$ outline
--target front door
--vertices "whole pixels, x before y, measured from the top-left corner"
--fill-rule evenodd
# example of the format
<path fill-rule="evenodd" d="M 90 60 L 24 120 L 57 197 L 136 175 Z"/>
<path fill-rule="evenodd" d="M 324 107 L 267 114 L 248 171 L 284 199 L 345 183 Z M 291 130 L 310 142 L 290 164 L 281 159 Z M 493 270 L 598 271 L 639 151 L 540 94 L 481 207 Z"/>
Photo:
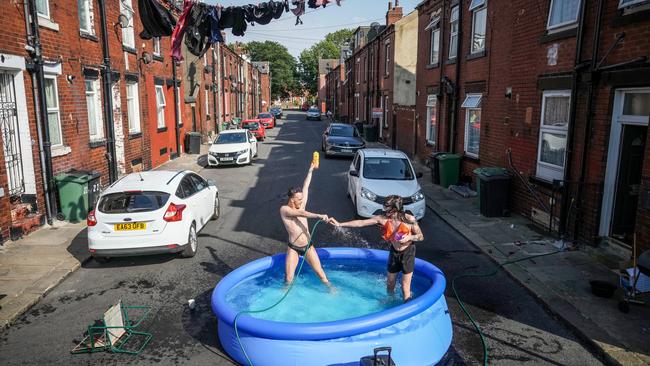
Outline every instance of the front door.
<path fill-rule="evenodd" d="M 628 125 L 623 126 L 623 134 L 621 144 L 621 150 L 617 180 L 613 217 L 612 236 L 631 244 L 632 236 L 635 228 L 636 216 L 641 184 L 641 175 L 643 164 L 645 149 L 647 131 L 648 127 L 644 126 Z"/>

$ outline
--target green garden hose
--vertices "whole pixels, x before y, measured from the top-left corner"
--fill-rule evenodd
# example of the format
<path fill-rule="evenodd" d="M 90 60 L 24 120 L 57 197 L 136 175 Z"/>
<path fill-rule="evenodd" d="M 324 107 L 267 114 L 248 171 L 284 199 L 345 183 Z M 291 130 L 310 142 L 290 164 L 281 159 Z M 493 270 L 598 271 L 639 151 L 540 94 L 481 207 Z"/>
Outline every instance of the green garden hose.
<path fill-rule="evenodd" d="M 246 358 L 250 366 L 253 366 L 253 364 L 246 352 L 242 344 L 238 333 L 237 322 L 239 317 L 244 314 L 252 314 L 261 313 L 269 310 L 273 308 L 282 302 L 287 296 L 291 290 L 296 279 L 300 274 L 303 266 L 307 258 L 304 258 L 299 267 L 297 273 L 284 294 L 277 302 L 266 308 L 258 310 L 247 310 L 241 311 L 237 313 L 234 319 L 234 324 L 235 334 L 241 350 Z M 307 253 L 311 246 L 315 231 L 318 226 L 323 220 L 318 220 L 313 227 L 310 234 L 310 238 L 305 253 Z"/>
<path fill-rule="evenodd" d="M 488 366 L 488 349 L 485 337 L 480 327 L 466 308 L 457 291 L 455 286 L 455 282 L 457 279 L 474 277 L 487 277 L 492 276 L 498 273 L 499 269 L 506 265 L 535 258 L 547 256 L 563 252 L 563 250 L 559 250 L 551 252 L 533 255 L 518 259 L 508 261 L 498 264 L 496 268 L 492 271 L 484 273 L 462 273 L 453 277 L 452 282 L 452 288 L 454 295 L 462 310 L 468 318 L 480 337 L 483 349 L 483 365 Z"/>

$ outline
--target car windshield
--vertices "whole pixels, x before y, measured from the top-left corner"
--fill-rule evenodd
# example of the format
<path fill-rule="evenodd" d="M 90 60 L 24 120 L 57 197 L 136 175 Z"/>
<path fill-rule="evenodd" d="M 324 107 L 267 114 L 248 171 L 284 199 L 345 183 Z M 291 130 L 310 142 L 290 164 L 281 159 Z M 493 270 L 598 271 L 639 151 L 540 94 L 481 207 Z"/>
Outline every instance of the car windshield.
<path fill-rule="evenodd" d="M 391 158 L 380 157 L 376 158 L 365 158 L 364 160 L 363 177 L 369 179 L 394 180 L 410 180 L 414 179 L 414 175 L 408 160 L 404 158 Z"/>
<path fill-rule="evenodd" d="M 259 123 L 255 122 L 251 122 L 249 123 L 245 123 L 243 124 L 243 128 L 256 130 L 257 129 L 259 128 Z"/>
<path fill-rule="evenodd" d="M 329 135 L 331 136 L 344 137 L 356 137 L 356 134 L 353 127 L 352 126 L 348 126 L 342 125 L 344 126 L 332 126 L 330 129 Z"/>
<path fill-rule="evenodd" d="M 316 108 L 311 108 L 310 107 L 309 112 L 316 113 L 314 112 L 318 112 L 320 111 Z"/>
<path fill-rule="evenodd" d="M 271 114 L 265 113 L 264 114 L 260 114 L 259 113 L 258 118 L 272 118 Z"/>
<path fill-rule="evenodd" d="M 98 205 L 99 212 L 110 214 L 156 211 L 165 205 L 170 195 L 164 192 L 150 191 L 127 191 L 123 192 L 108 194 L 102 197 Z"/>
<path fill-rule="evenodd" d="M 214 144 L 230 144 L 245 143 L 247 142 L 246 133 L 224 133 L 219 135 L 217 135 L 219 136 L 215 139 Z"/>
<path fill-rule="evenodd" d="M 273 112 L 280 112 L 280 109 L 278 108 L 271 108 L 270 111 Z"/>

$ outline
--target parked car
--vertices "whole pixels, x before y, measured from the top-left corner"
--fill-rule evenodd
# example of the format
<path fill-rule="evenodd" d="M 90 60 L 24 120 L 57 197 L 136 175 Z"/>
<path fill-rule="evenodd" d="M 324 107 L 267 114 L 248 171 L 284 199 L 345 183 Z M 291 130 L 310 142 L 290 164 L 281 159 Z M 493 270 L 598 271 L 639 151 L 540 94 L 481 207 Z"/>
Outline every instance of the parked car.
<path fill-rule="evenodd" d="M 223 131 L 217 136 L 209 150 L 208 157 L 208 166 L 234 165 L 246 165 L 252 163 L 253 157 L 257 156 L 257 140 L 249 130 L 243 129 L 236 129 Z"/>
<path fill-rule="evenodd" d="M 88 234 L 88 247 L 92 256 L 98 259 L 104 259 L 112 257 L 167 253 L 179 253 L 183 257 L 192 257 L 196 254 L 198 245 L 197 235 L 211 219 L 217 219 L 220 213 L 219 194 L 217 186 L 210 180 L 206 180 L 194 172 L 188 171 L 150 171 L 138 173 L 132 173 L 115 182 L 100 195 L 98 202 L 87 218 Z"/>
<path fill-rule="evenodd" d="M 325 131 L 323 135 L 321 148 L 326 157 L 334 155 L 350 156 L 354 156 L 359 149 L 363 149 L 365 147 L 365 143 L 361 137 L 359 132 L 354 126 L 340 123 L 331 123 Z"/>
<path fill-rule="evenodd" d="M 422 177 L 422 173 L 415 173 L 412 165 L 406 154 L 398 150 L 382 149 L 362 149 L 357 152 L 350 166 L 348 174 L 348 184 L 347 191 L 355 206 L 356 211 L 359 216 L 366 217 L 381 214 L 387 195 L 400 195 L 403 199 L 404 208 L 409 211 L 419 220 L 424 217 L 426 208 L 424 195 L 416 178 Z"/>
<path fill-rule="evenodd" d="M 320 110 L 316 107 L 312 107 L 307 111 L 306 118 L 308 120 L 321 120 L 321 115 Z"/>
<path fill-rule="evenodd" d="M 265 128 L 274 128 L 275 126 L 275 117 L 270 113 L 259 113 L 257 117 L 257 119 L 261 121 L 261 122 Z"/>
<path fill-rule="evenodd" d="M 269 112 L 275 116 L 277 120 L 278 119 L 282 119 L 283 117 L 283 110 L 279 107 L 274 107 L 270 108 Z"/>
<path fill-rule="evenodd" d="M 246 120 L 242 122 L 242 128 L 248 130 L 255 136 L 257 140 L 263 141 L 266 137 L 265 133 L 265 129 L 261 121 L 256 119 L 252 119 L 254 120 Z"/>

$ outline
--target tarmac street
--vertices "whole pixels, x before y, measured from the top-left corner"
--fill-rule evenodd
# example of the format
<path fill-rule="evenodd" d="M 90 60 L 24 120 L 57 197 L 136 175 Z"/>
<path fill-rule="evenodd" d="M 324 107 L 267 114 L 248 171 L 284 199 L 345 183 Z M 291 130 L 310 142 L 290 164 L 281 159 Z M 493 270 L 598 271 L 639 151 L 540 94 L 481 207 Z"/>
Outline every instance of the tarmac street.
<path fill-rule="evenodd" d="M 234 365 L 218 343 L 215 317 L 210 310 L 210 296 L 215 285 L 228 273 L 251 260 L 286 251 L 286 233 L 277 211 L 285 201 L 287 188 L 301 186 L 314 151 L 320 151 L 321 137 L 327 121 L 306 121 L 302 112 L 285 111 L 285 117 L 276 128 L 268 131 L 267 139 L 259 144 L 259 155 L 251 166 L 205 168 L 205 156 L 182 157 L 169 165 L 195 169 L 205 178 L 215 180 L 220 190 L 221 216 L 200 232 L 198 253 L 194 258 L 184 259 L 171 255 L 116 258 L 105 264 L 89 259 L 8 328 L 0 332 L 0 365 L 82 365 L 89 364 Z M 490 363 L 496 365 L 598 365 L 602 363 L 579 338 L 506 273 L 501 271 L 493 277 L 460 280 L 458 284 L 460 294 L 485 333 L 490 352 Z M 494 269 L 495 263 L 433 212 L 429 210 L 420 224 L 426 241 L 417 244 L 417 257 L 429 261 L 442 269 L 448 280 L 446 295 L 454 326 L 454 339 L 444 365 L 475 365 L 482 363 L 482 348 L 479 338 L 460 309 L 451 291 L 451 277 L 469 269 L 486 272 Z M 142 329 L 153 334 L 153 338 L 140 356 L 103 353 L 71 356 L 70 349 L 80 340 L 87 326 L 100 318 L 104 311 L 121 299 L 126 305 L 151 305 L 152 313 Z M 332 216 L 340 221 L 354 219 L 354 210 L 345 188 L 350 159 L 338 158 L 326 159 L 321 155 L 320 168 L 314 172 L 307 210 Z M 313 240 L 318 247 L 349 246 L 388 249 L 380 243 L 379 229 L 373 228 L 339 231 L 321 224 Z M 188 299 L 195 299 L 195 310 L 189 310 Z M 78 241 L 76 251 L 83 250 L 83 241 Z"/>

